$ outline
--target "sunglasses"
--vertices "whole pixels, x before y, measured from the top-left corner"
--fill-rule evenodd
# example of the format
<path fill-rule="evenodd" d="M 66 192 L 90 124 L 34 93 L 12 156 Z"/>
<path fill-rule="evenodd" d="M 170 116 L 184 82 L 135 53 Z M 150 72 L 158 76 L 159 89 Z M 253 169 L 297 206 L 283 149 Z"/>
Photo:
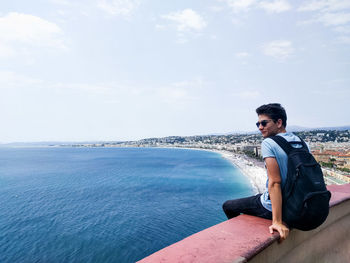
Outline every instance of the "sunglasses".
<path fill-rule="evenodd" d="M 260 122 L 257 122 L 256 125 L 258 129 L 261 124 L 264 128 L 267 124 L 268 123 L 273 120 L 270 120 L 272 119 L 268 120 L 264 120 Z"/>

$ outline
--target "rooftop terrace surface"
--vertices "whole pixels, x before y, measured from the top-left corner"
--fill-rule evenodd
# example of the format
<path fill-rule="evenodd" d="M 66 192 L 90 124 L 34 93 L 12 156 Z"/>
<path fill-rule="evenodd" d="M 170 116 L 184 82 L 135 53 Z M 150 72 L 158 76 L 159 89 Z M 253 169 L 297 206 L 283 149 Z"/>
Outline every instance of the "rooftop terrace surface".
<path fill-rule="evenodd" d="M 315 230 L 305 232 L 297 230 L 292 230 L 287 240 L 279 244 L 279 233 L 269 234 L 268 228 L 272 221 L 248 215 L 242 215 L 213 226 L 186 238 L 159 251 L 139 261 L 140 263 L 159 262 L 202 262 L 210 262 L 221 263 L 236 262 L 234 263 L 251 261 L 258 262 L 264 262 L 264 260 L 259 261 L 257 255 L 273 244 L 276 248 L 270 253 L 279 254 L 275 251 L 283 251 L 284 254 L 288 254 L 288 250 L 295 250 L 295 247 L 300 247 L 303 242 L 307 243 L 307 239 L 317 238 L 322 240 L 322 236 L 319 232 L 327 233 L 327 228 L 331 229 L 338 220 L 342 224 L 342 219 L 346 218 L 344 222 L 349 222 L 348 217 L 350 217 L 350 184 L 344 185 L 331 185 L 327 188 L 333 193 L 330 202 L 331 211 L 329 216 L 324 224 Z M 340 256 L 344 257 L 348 257 L 345 262 L 350 262 L 350 249 L 349 252 Z M 269 262 L 277 262 L 279 258 L 275 257 L 277 259 Z M 350 230 L 348 229 L 344 232 L 344 236 Z M 350 242 L 346 242 L 346 246 L 350 246 Z M 337 211 L 334 207 L 339 206 Z M 345 223 L 347 228 L 349 223 Z"/>

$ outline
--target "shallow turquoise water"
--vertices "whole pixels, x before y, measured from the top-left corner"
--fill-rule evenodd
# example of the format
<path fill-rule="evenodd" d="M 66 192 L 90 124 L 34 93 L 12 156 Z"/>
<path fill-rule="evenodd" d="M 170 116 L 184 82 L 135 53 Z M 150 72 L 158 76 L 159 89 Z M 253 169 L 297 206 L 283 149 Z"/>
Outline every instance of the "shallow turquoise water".
<path fill-rule="evenodd" d="M 0 148 L 0 262 L 134 262 L 164 247 L 226 219 L 221 207 L 222 203 L 228 199 L 250 195 L 252 191 L 248 180 L 226 160 L 218 154 L 211 152 L 182 149 L 148 148 Z"/>

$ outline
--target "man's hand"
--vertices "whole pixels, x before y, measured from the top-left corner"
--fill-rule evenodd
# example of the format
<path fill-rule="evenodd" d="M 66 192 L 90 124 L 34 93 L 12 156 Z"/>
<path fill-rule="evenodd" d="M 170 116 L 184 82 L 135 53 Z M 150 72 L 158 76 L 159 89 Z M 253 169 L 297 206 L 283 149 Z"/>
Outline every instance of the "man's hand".
<path fill-rule="evenodd" d="M 280 236 L 280 240 L 281 242 L 286 239 L 289 234 L 289 228 L 282 223 L 273 223 L 269 228 L 271 234 L 273 234 L 273 232 L 274 230 L 278 232 L 279 232 Z"/>

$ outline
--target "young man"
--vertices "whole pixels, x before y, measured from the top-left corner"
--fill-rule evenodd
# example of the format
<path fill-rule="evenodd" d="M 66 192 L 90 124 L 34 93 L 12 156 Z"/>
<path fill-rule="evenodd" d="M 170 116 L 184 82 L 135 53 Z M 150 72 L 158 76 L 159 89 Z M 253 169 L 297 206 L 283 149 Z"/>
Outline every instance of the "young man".
<path fill-rule="evenodd" d="M 235 217 L 242 213 L 269 219 L 272 219 L 272 224 L 269 228 L 271 234 L 275 231 L 279 232 L 282 241 L 288 236 L 289 232 L 288 226 L 282 222 L 282 191 L 285 181 L 286 183 L 288 159 L 287 155 L 277 143 L 268 137 L 276 135 L 281 136 L 290 142 L 295 141 L 300 142 L 300 139 L 292 133 L 286 132 L 286 126 L 287 116 L 284 108 L 278 103 L 265 104 L 256 109 L 258 116 L 258 121 L 256 124 L 264 139 L 261 146 L 262 155 L 266 166 L 268 178 L 266 184 L 266 189 L 264 193 L 255 196 L 239 199 L 226 201 L 223 205 L 223 209 L 228 219 Z M 298 144 L 292 144 L 293 147 L 302 147 Z"/>

